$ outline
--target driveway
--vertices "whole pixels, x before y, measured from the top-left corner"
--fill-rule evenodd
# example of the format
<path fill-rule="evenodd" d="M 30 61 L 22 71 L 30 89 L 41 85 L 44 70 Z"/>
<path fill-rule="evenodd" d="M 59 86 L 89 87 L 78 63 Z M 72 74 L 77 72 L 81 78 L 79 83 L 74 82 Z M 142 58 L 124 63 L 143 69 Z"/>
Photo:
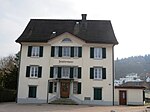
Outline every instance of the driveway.
<path fill-rule="evenodd" d="M 8 103 L 0 103 L 0 112 L 150 112 L 150 108 L 149 110 L 146 106 L 96 106 L 80 105 L 61 105 L 45 104 L 24 104 Z"/>

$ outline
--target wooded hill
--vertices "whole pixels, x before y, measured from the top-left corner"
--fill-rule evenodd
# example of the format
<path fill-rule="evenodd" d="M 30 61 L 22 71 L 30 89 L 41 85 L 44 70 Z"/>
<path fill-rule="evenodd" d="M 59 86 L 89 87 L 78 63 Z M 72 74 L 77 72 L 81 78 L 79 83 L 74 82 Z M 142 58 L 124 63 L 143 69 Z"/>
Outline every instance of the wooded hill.
<path fill-rule="evenodd" d="M 125 74 L 132 73 L 137 73 L 139 75 L 145 75 L 146 73 L 150 73 L 150 53 L 149 55 L 141 56 L 137 56 L 131 57 L 120 59 L 115 60 L 115 79 L 120 79 L 118 78 L 124 77 L 127 75 Z"/>

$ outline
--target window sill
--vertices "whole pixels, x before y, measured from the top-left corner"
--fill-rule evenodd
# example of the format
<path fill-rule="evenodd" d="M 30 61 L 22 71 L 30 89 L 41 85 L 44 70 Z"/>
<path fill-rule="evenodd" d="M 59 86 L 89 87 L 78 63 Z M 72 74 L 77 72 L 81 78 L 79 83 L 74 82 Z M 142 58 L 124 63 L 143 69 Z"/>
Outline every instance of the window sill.
<path fill-rule="evenodd" d="M 27 77 L 30 79 L 38 79 L 38 77 Z"/>
<path fill-rule="evenodd" d="M 36 56 L 30 56 L 30 58 L 40 58 L 42 57 Z"/>
<path fill-rule="evenodd" d="M 95 81 L 103 81 L 103 79 L 92 79 Z"/>

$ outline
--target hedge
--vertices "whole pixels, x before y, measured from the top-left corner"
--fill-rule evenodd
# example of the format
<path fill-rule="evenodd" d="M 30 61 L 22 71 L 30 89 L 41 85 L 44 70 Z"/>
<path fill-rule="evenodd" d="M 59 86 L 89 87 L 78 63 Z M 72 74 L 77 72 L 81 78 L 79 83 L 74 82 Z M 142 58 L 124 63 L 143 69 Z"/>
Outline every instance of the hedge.
<path fill-rule="evenodd" d="M 16 90 L 11 90 L 0 87 L 0 102 L 11 102 L 15 101 L 16 97 Z"/>

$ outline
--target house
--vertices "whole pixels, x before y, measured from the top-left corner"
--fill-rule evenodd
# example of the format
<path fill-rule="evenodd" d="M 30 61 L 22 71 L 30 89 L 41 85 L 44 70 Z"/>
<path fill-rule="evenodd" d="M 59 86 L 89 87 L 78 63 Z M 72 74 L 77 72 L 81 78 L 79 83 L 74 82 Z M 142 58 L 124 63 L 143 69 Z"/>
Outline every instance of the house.
<path fill-rule="evenodd" d="M 113 105 L 114 101 L 114 46 L 118 43 L 115 36 L 110 20 L 86 20 L 86 14 L 82 14 L 82 19 L 77 20 L 53 19 L 31 19 L 21 36 L 15 41 L 21 45 L 20 51 L 21 53 L 21 57 L 19 75 L 18 91 L 17 100 L 18 103 L 51 103 L 51 102 L 61 98 L 65 99 L 70 99 L 80 104 L 85 104 L 108 105 Z"/>
<path fill-rule="evenodd" d="M 114 104 L 117 105 L 144 105 L 145 103 L 145 87 L 143 86 L 138 86 L 134 85 L 136 86 L 131 85 L 127 86 L 129 85 L 121 85 L 119 86 L 115 86 L 115 100 Z"/>
<path fill-rule="evenodd" d="M 120 80 L 114 80 L 115 87 L 116 86 L 118 86 L 124 83 L 131 82 L 142 82 L 144 81 L 139 78 L 141 77 L 136 74 L 138 73 L 130 73 L 128 74 L 123 78 L 118 79 Z"/>

